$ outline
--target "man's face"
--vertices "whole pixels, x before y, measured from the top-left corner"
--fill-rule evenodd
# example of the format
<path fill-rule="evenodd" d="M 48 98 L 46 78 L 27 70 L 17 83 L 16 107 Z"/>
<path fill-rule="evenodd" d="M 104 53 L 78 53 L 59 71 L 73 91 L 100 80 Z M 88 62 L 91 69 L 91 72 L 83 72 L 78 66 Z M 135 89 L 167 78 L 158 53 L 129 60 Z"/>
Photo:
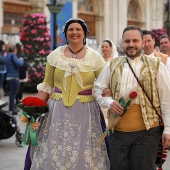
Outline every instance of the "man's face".
<path fill-rule="evenodd" d="M 126 55 L 131 58 L 133 59 L 134 58 L 140 56 L 140 55 L 142 51 L 142 46 L 143 46 L 142 42 L 142 38 L 140 32 L 137 30 L 129 30 L 125 32 L 124 33 L 124 34 L 122 38 L 122 43 L 123 49 Z"/>
<path fill-rule="evenodd" d="M 147 34 L 143 36 L 143 48 L 144 54 L 149 55 L 154 52 L 155 39 L 153 38 L 152 37 L 150 34 Z"/>
<path fill-rule="evenodd" d="M 168 54 L 169 56 L 170 50 L 170 42 L 168 38 L 162 38 L 160 41 L 160 51 L 164 53 L 164 54 Z"/>

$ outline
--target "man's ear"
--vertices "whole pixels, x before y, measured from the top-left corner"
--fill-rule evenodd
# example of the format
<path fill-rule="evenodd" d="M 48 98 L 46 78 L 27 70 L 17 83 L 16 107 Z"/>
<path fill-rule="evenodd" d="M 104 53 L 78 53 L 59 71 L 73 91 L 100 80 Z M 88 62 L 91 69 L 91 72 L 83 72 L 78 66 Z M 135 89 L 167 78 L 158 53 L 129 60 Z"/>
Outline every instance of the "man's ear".
<path fill-rule="evenodd" d="M 153 36 L 152 40 L 153 38 L 154 44 L 155 46 L 155 38 Z"/>
<path fill-rule="evenodd" d="M 144 38 L 142 41 L 142 46 L 144 49 L 146 42 L 146 40 Z"/>

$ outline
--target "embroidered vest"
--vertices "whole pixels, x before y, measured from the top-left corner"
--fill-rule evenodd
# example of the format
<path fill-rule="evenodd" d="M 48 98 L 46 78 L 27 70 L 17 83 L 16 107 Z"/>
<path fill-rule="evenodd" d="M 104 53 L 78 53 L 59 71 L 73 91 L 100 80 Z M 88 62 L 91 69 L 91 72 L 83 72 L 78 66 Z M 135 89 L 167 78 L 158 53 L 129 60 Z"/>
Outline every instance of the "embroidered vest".
<path fill-rule="evenodd" d="M 150 98 L 153 103 L 159 114 L 161 114 L 159 98 L 158 99 L 158 94 L 156 80 L 157 73 L 160 63 L 161 62 L 159 58 L 148 57 L 144 55 L 142 55 L 143 65 L 141 69 L 140 76 L 138 77 L 140 81 Z M 120 89 L 121 85 L 123 68 L 126 61 L 126 56 L 122 56 L 114 59 L 110 62 L 111 76 L 110 84 L 113 96 L 113 99 L 118 101 L 120 94 Z M 143 92 L 139 85 L 138 84 L 137 89 L 138 95 L 140 107 L 141 107 L 142 116 L 147 130 L 156 122 L 158 121 L 158 117 L 147 98 Z"/>
<path fill-rule="evenodd" d="M 168 60 L 168 55 L 155 51 L 154 55 L 157 57 L 161 58 L 161 60 L 166 66 L 167 58 Z"/>

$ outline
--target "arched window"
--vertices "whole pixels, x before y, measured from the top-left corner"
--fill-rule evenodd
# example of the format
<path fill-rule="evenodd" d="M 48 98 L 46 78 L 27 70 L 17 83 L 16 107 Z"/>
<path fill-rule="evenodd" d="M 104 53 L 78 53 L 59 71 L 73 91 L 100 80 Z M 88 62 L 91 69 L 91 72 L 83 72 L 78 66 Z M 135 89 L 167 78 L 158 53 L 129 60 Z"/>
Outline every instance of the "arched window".
<path fill-rule="evenodd" d="M 141 12 L 141 9 L 138 1 L 136 0 L 131 0 L 128 6 L 128 15 L 127 13 L 128 19 L 128 25 L 137 25 L 139 26 L 143 23 L 139 22 L 142 20 L 140 18 L 141 14 L 140 16 Z"/>

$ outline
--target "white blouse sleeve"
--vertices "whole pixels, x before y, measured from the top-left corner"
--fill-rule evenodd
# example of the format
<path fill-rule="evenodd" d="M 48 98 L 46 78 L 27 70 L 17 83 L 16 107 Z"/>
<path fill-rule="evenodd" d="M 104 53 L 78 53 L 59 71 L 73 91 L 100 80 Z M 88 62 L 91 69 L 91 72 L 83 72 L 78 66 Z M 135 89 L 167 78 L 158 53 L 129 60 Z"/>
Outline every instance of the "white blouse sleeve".
<path fill-rule="evenodd" d="M 159 96 L 161 108 L 163 121 L 164 123 L 164 132 L 162 133 L 169 134 L 170 134 L 170 76 L 167 69 L 162 62 L 161 64 L 160 62 L 160 66 L 158 70 L 157 77 L 157 83 Z"/>
<path fill-rule="evenodd" d="M 96 98 L 97 101 L 102 108 L 108 108 L 108 109 L 110 108 L 110 104 L 114 101 L 112 98 L 113 97 L 102 97 L 103 89 L 106 88 L 110 89 L 110 62 L 108 62 L 104 67 L 97 79 L 94 85 L 93 91 L 94 89 L 94 94 Z"/>

